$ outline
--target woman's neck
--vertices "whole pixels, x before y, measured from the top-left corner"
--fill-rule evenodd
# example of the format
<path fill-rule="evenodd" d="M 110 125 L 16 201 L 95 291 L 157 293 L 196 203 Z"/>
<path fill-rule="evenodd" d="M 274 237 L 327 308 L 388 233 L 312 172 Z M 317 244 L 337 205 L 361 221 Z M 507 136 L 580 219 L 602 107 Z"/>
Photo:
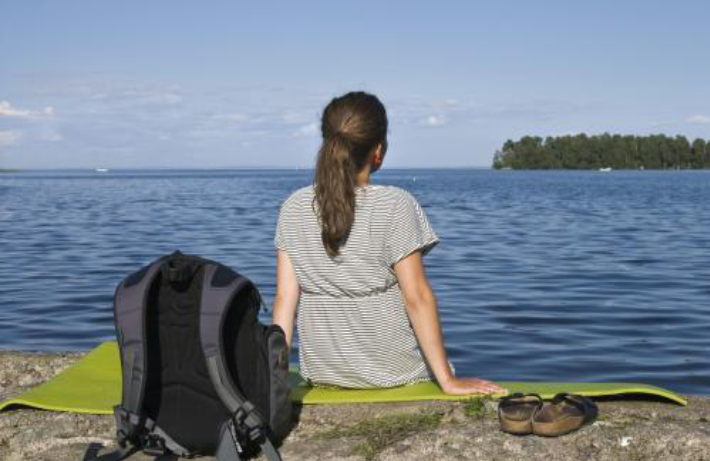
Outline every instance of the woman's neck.
<path fill-rule="evenodd" d="M 364 186 L 370 184 L 371 169 L 369 164 L 367 164 L 356 176 L 356 185 L 359 186 Z"/>

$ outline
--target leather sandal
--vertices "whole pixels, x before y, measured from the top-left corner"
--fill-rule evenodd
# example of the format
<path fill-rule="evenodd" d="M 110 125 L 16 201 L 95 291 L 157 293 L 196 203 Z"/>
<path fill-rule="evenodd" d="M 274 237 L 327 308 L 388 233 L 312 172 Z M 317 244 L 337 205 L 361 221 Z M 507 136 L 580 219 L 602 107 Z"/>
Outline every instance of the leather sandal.
<path fill-rule="evenodd" d="M 544 404 L 532 417 L 532 432 L 536 435 L 550 437 L 554 437 L 566 434 L 579 429 L 584 425 L 593 421 L 598 416 L 598 409 L 596 405 L 593 401 L 586 397 L 574 394 L 559 393 L 548 403 Z"/>
<path fill-rule="evenodd" d="M 533 417 L 543 406 L 543 399 L 537 394 L 528 394 L 516 393 L 500 399 L 498 407 L 498 414 L 501 430 L 508 433 L 518 435 L 525 435 L 533 432 L 532 421 Z"/>

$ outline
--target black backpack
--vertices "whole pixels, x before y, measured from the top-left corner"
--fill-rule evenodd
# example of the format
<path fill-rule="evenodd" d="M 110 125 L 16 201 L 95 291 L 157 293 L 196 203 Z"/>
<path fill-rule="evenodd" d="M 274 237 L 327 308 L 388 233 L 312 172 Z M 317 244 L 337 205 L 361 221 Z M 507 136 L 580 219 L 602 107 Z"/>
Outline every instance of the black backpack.
<path fill-rule="evenodd" d="M 117 287 L 114 299 L 114 313 L 122 367 L 122 403 L 114 409 L 120 448 L 108 454 L 98 455 L 101 444 L 91 444 L 84 461 L 119 461 L 140 450 L 161 460 L 169 460 L 200 455 L 216 456 L 219 461 L 241 460 L 257 453 L 260 446 L 269 460 L 281 460 L 273 444 L 283 439 L 291 428 L 292 410 L 287 377 L 289 360 L 284 331 L 278 326 L 263 326 L 257 318 L 262 303 L 260 294 L 252 282 L 229 268 L 216 262 L 176 252 L 160 258 L 123 280 Z"/>

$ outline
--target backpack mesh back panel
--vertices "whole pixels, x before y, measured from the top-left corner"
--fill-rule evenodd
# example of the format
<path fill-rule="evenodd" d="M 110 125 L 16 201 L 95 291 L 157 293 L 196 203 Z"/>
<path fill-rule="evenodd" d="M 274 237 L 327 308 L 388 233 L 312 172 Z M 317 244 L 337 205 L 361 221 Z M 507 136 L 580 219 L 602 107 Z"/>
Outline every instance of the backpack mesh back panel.
<path fill-rule="evenodd" d="M 229 415 L 214 389 L 209 377 L 199 338 L 199 307 L 202 290 L 203 270 L 201 265 L 190 279 L 179 282 L 169 282 L 164 273 L 158 274 L 151 287 L 146 315 L 146 329 L 148 372 L 144 406 L 147 416 L 189 450 L 210 454 L 216 449 L 220 425 Z"/>

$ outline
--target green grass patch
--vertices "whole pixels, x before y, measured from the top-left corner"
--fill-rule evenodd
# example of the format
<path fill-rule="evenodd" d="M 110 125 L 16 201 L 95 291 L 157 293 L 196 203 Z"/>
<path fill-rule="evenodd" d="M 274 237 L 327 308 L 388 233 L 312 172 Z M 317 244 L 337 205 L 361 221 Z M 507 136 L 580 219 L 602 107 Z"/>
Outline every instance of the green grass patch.
<path fill-rule="evenodd" d="M 354 453 L 364 456 L 367 461 L 373 461 L 381 451 L 390 446 L 403 440 L 412 435 L 434 429 L 440 424 L 443 414 L 436 413 L 415 415 L 409 414 L 393 415 L 360 421 L 356 425 L 345 427 L 338 427 L 320 434 L 319 437 L 330 439 L 356 437 L 365 439 L 354 447 Z"/>
<path fill-rule="evenodd" d="M 483 419 L 489 414 L 490 410 L 487 403 L 492 400 L 490 397 L 484 397 L 477 397 L 464 401 L 464 413 L 467 417 L 475 419 Z"/>

